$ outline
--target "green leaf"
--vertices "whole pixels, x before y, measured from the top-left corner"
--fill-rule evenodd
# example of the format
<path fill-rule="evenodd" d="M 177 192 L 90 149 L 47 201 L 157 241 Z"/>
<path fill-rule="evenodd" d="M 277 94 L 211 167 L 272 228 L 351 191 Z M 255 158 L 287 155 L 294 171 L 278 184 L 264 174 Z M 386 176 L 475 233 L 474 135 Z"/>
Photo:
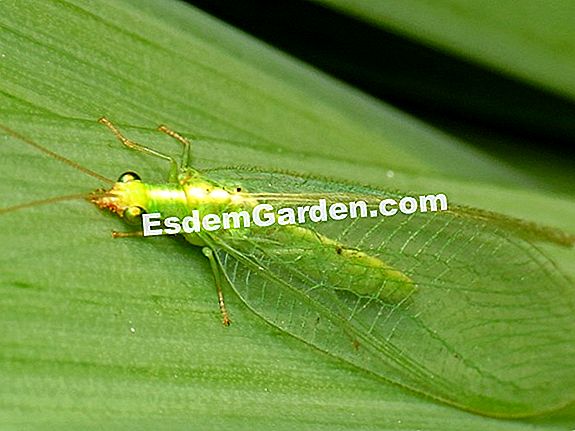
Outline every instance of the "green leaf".
<path fill-rule="evenodd" d="M 421 41 L 483 64 L 515 77 L 546 88 L 571 99 L 575 99 L 575 76 L 573 72 L 575 65 L 575 4 L 568 0 L 559 0 L 548 3 L 535 0 L 505 1 L 436 0 L 432 1 L 418 0 L 399 1 L 359 0 L 351 2 L 343 0 L 313 0 L 358 16 L 379 26 L 385 27 L 417 39 Z"/>
<path fill-rule="evenodd" d="M 111 240 L 110 231 L 124 229 L 122 222 L 79 200 L 26 208 L 0 214 L 2 237 L 0 268 L 0 425 L 5 428 L 136 429 L 178 428 L 281 429 L 526 429 L 528 421 L 499 420 L 474 415 L 411 393 L 327 356 L 267 326 L 228 291 L 226 299 L 234 324 L 222 328 L 210 268 L 199 250 L 173 238 Z M 112 179 L 131 169 L 150 181 L 164 181 L 167 171 L 166 163 L 123 149 L 96 120 L 103 114 L 119 124 L 132 139 L 170 153 L 180 150 L 176 144 L 153 129 L 162 122 L 186 135 L 198 136 L 194 149 L 195 167 L 240 165 L 288 169 L 398 189 L 447 193 L 451 200 L 527 218 L 575 232 L 575 204 L 568 198 L 542 194 L 531 178 L 500 165 L 469 147 L 298 62 L 178 2 L 4 1 L 0 6 L 0 122 L 55 152 Z M 106 185 L 46 155 L 7 134 L 1 133 L 0 202 L 1 208 L 73 193 L 85 193 Z M 550 246 L 546 250 L 560 269 L 575 276 L 574 251 Z M 554 418 L 540 419 L 532 426 L 546 428 L 573 423 L 572 411 Z"/>

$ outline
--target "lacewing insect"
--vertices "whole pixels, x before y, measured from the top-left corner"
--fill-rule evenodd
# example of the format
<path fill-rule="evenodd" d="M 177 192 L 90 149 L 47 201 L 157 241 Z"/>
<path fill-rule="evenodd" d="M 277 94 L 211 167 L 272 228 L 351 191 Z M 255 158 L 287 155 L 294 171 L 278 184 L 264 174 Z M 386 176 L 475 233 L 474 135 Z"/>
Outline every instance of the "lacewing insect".
<path fill-rule="evenodd" d="M 558 409 L 575 400 L 575 304 L 572 284 L 536 246 L 539 241 L 570 247 L 575 241 L 574 237 L 558 230 L 472 208 L 452 206 L 449 211 L 400 215 L 389 218 L 359 218 L 289 226 L 251 227 L 183 234 L 188 243 L 202 248 L 212 267 L 223 323 L 230 323 L 223 292 L 229 286 L 252 311 L 276 327 L 317 348 L 387 380 L 464 409 L 488 415 L 510 417 L 530 416 Z M 319 196 L 330 202 L 364 201 L 373 209 L 383 196 L 401 196 L 390 191 L 291 174 L 240 168 L 211 169 L 203 172 L 191 167 L 191 145 L 187 139 L 162 125 L 159 129 L 183 144 L 181 161 L 126 138 L 110 121 L 100 119 L 127 148 L 166 160 L 170 166 L 167 183 L 149 184 L 129 170 L 114 183 L 4 126 L 0 127 L 9 135 L 111 186 L 92 193 L 86 198 L 101 209 L 115 213 L 129 224 L 139 224 L 143 214 L 154 212 L 181 219 L 195 209 L 205 214 L 250 208 L 257 203 L 279 204 L 285 207 L 316 203 Z M 0 213 L 58 200 L 53 199 L 2 209 Z M 141 236 L 140 231 L 115 232 L 114 237 Z"/>

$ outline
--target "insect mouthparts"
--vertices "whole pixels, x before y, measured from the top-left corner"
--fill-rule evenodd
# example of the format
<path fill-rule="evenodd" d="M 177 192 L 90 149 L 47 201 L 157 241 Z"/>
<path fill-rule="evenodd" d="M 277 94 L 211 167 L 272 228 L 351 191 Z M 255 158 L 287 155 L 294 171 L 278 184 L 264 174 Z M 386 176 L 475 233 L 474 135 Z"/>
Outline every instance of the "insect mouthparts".
<path fill-rule="evenodd" d="M 93 191 L 87 196 L 87 198 L 90 202 L 95 203 L 97 202 L 103 198 L 112 197 L 112 195 L 108 190 L 102 189 L 97 189 Z"/>

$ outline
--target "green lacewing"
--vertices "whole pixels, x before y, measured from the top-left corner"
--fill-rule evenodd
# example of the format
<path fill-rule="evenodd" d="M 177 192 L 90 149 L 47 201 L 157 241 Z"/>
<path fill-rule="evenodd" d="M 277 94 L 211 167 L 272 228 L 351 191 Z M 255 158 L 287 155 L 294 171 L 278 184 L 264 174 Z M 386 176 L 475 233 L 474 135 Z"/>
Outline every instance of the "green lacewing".
<path fill-rule="evenodd" d="M 536 246 L 539 241 L 571 247 L 575 237 L 561 231 L 482 210 L 452 205 L 448 211 L 395 216 L 388 218 L 360 218 L 285 226 L 251 227 L 183 235 L 190 244 L 202 247 L 212 266 L 224 323 L 229 323 L 223 292 L 230 287 L 253 312 L 279 329 L 327 353 L 385 379 L 460 408 L 492 416 L 511 417 L 530 416 L 559 409 L 575 400 L 575 366 L 568 367 L 575 355 L 575 304 L 572 284 Z M 168 161 L 170 165 L 167 183 L 149 184 L 129 170 L 115 183 L 1 125 L 5 133 L 112 186 L 89 194 L 91 202 L 122 217 L 129 224 L 138 223 L 143 213 L 158 210 L 164 218 L 171 216 L 183 217 L 193 209 L 214 213 L 251 206 L 254 202 L 298 206 L 316 202 L 319 195 L 330 203 L 362 200 L 375 209 L 382 196 L 400 198 L 401 194 L 386 190 L 289 173 L 240 168 L 224 168 L 201 171 L 190 167 L 191 154 L 189 140 L 161 125 L 160 130 L 179 140 L 184 148 L 180 164 L 172 157 L 129 140 L 107 120 L 101 119 L 125 146 Z M 204 189 L 203 197 L 190 197 L 189 189 Z M 6 208 L 2 212 L 20 209 L 47 201 Z M 114 234 L 118 237 L 139 235 L 137 231 Z M 229 199 L 214 199 L 215 194 Z"/>

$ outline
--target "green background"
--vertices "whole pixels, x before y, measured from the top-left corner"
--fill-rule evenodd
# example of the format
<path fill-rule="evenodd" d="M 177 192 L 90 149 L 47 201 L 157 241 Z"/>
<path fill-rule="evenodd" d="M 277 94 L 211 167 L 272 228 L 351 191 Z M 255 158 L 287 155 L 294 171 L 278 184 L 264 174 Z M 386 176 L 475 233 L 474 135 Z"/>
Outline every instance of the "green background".
<path fill-rule="evenodd" d="M 2 235 L 0 276 L 0 425 L 5 429 L 159 429 L 221 428 L 238 429 L 564 429 L 575 424 L 574 407 L 544 418 L 516 421 L 486 418 L 448 407 L 370 376 L 274 330 L 252 314 L 230 293 L 226 299 L 234 324 L 227 329 L 221 326 L 210 268 L 199 250 L 171 238 L 111 240 L 110 231 L 123 229 L 122 222 L 82 201 L 69 201 L 0 214 Z M 153 130 L 162 122 L 184 134 L 198 136 L 194 149 L 195 167 L 238 165 L 285 169 L 407 191 L 446 193 L 451 201 L 497 211 L 575 232 L 575 206 L 571 194 L 552 193 L 535 178 L 311 68 L 190 7 L 176 2 L 130 1 L 45 1 L 4 1 L 0 6 L 0 122 L 57 152 L 112 179 L 127 170 L 135 170 L 150 182 L 164 180 L 167 167 L 161 162 L 126 150 L 95 120 L 103 114 L 119 124 L 132 139 L 177 152 L 177 145 Z M 525 12 L 513 14 L 512 2 L 503 2 L 477 24 L 477 34 L 461 18 L 478 15 L 472 2 L 451 2 L 459 13 L 444 15 L 441 6 L 393 3 L 394 19 L 369 12 L 370 19 L 392 27 L 411 34 L 572 98 L 575 92 L 570 76 L 575 24 L 543 32 L 534 20 L 568 20 L 569 1 L 541 11 L 525 4 Z M 0 208 L 66 194 L 89 192 L 102 184 L 2 133 L 0 165 Z M 502 53 L 475 49 L 478 39 L 488 37 L 501 43 L 488 45 L 518 50 L 505 36 L 515 30 L 530 39 L 551 42 L 560 33 L 563 50 L 521 44 L 521 63 Z M 546 245 L 545 250 L 563 272 L 575 277 L 574 251 Z M 489 16 L 512 15 L 514 25 L 501 25 Z M 420 23 L 446 23 L 426 30 Z M 364 14 L 359 1 L 353 13 Z M 444 40 L 458 41 L 457 48 Z"/>

